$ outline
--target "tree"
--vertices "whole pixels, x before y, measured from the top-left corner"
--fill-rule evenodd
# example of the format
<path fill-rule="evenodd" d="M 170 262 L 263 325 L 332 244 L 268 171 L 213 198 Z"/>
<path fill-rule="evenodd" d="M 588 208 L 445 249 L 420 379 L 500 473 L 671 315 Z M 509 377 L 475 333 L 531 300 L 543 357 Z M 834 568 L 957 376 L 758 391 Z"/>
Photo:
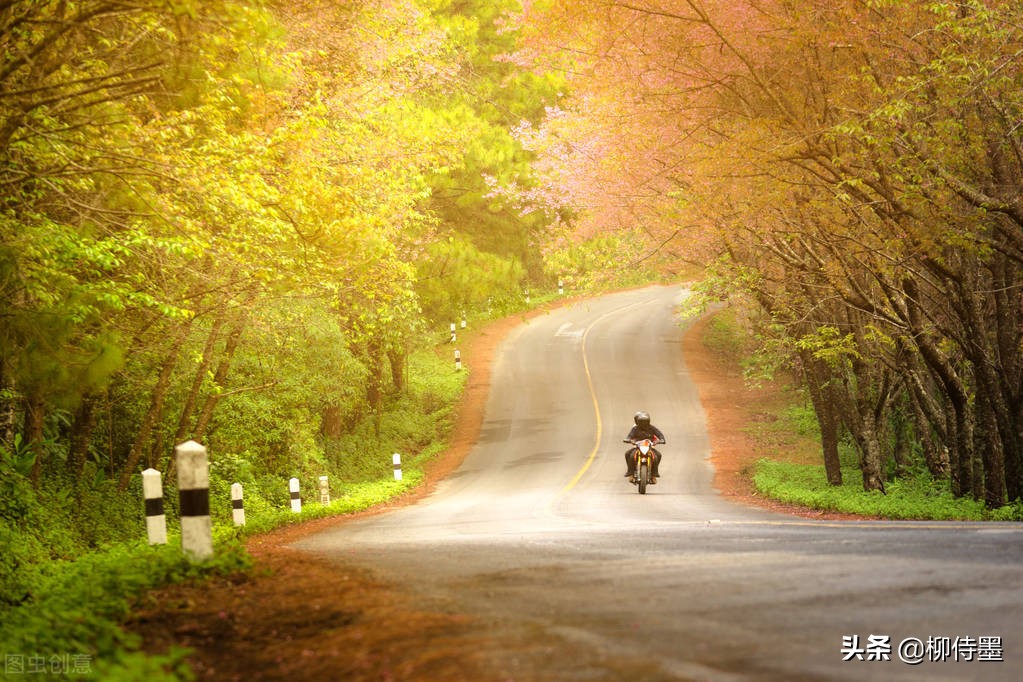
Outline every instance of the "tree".
<path fill-rule="evenodd" d="M 727 250 L 733 290 L 749 292 L 803 356 L 823 428 L 838 416 L 859 450 L 866 489 L 882 489 L 885 461 L 894 454 L 887 433 L 911 425 L 924 445 L 937 436 L 949 450 L 952 492 L 976 495 L 993 507 L 1020 496 L 1019 420 L 1020 312 L 1005 295 L 1020 286 L 1019 255 L 1021 68 L 1017 50 L 1020 10 L 1014 3 L 833 2 L 722 3 L 681 0 L 665 3 L 554 3 L 541 13 L 556 26 L 569 26 L 570 63 L 586 76 L 571 85 L 599 104 L 605 121 L 601 159 L 615 159 L 614 170 L 637 177 L 635 169 L 655 158 L 649 199 L 669 221 L 657 230 L 665 238 L 683 222 L 690 242 Z M 847 363 L 823 369 L 808 348 L 829 328 L 848 341 Z M 931 471 L 941 472 L 941 458 L 930 448 Z M 626 129 L 617 122 L 645 122 Z M 598 88 L 586 90 L 597 73 Z M 599 223 L 607 209 L 589 219 Z M 912 418 L 894 411 L 911 409 Z"/>

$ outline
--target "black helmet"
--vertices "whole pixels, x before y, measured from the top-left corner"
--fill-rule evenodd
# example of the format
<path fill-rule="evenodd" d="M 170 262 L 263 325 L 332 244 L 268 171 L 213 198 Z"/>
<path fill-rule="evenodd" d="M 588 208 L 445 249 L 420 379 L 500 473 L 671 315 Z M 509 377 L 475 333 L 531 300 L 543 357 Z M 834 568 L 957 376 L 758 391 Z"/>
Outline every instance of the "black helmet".
<path fill-rule="evenodd" d="M 651 422 L 650 416 L 647 412 L 643 411 L 637 411 L 634 416 L 634 421 L 637 426 L 645 427 L 649 427 Z"/>

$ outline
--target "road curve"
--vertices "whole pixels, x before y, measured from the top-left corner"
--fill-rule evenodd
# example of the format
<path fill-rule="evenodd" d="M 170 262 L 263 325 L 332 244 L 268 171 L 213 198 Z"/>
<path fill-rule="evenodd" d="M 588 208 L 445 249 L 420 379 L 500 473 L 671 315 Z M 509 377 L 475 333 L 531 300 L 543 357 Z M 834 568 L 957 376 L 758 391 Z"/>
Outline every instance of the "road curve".
<path fill-rule="evenodd" d="M 367 568 L 441 608 L 472 615 L 500 643 L 491 657 L 496 680 L 1018 680 L 1023 669 L 1023 524 L 812 522 L 731 504 L 714 493 L 703 413 L 680 351 L 683 330 L 674 312 L 687 292 L 678 287 L 650 287 L 569 305 L 519 326 L 497 351 L 481 438 L 459 469 L 418 504 L 358 520 L 301 540 L 296 547 Z M 641 497 L 624 479 L 623 438 L 635 409 L 647 409 L 667 436 L 660 482 Z"/>

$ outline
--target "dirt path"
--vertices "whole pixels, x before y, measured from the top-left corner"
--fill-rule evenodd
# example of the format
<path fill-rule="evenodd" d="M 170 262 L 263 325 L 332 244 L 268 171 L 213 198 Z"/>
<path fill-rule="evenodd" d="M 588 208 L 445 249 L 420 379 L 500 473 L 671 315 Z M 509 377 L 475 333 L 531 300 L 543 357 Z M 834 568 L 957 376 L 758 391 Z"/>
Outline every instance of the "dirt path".
<path fill-rule="evenodd" d="M 177 585 L 152 594 L 136 611 L 128 629 L 141 634 L 147 651 L 160 654 L 173 645 L 194 649 L 189 661 L 199 680 L 292 680 L 297 679 L 485 681 L 495 679 L 485 664 L 490 643 L 465 615 L 420 610 L 397 586 L 380 584 L 364 571 L 339 566 L 284 547 L 302 536 L 344 521 L 348 518 L 315 520 L 251 539 L 247 545 L 258 566 L 252 575 L 216 580 L 198 585 Z M 691 327 L 682 344 L 707 417 L 717 489 L 735 501 L 822 519 L 818 512 L 782 506 L 754 496 L 745 471 L 760 455 L 743 429 L 755 416 L 750 407 L 766 397 L 769 389 L 750 391 L 737 372 L 730 371 L 700 342 L 705 320 Z M 478 438 L 490 380 L 489 363 L 502 337 L 525 318 L 516 317 L 494 323 L 468 338 L 462 352 L 471 371 L 451 448 L 428 466 L 426 486 L 392 504 L 407 504 L 429 493 L 437 481 L 456 468 Z M 543 643 L 521 643 L 529 648 Z"/>

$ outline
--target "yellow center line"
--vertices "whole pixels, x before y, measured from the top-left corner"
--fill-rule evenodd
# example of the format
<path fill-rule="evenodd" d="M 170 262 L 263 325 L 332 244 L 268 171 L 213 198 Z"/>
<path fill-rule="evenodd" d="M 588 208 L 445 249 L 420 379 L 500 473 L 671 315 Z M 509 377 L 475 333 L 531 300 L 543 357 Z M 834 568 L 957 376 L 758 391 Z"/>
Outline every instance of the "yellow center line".
<path fill-rule="evenodd" d="M 594 324 L 603 318 L 599 318 L 587 328 L 582 338 L 582 351 L 584 370 L 594 409 L 596 425 L 595 443 L 584 464 L 564 488 L 560 491 L 559 496 L 565 494 L 573 488 L 590 467 L 601 446 L 602 434 L 602 422 L 599 404 L 596 394 L 586 352 L 586 343 L 588 335 Z"/>
<path fill-rule="evenodd" d="M 558 494 L 559 498 L 571 490 L 576 485 L 592 464 L 601 447 L 602 433 L 602 422 L 599 403 L 597 397 L 587 356 L 587 343 L 588 335 L 595 325 L 610 316 L 631 308 L 656 303 L 656 300 L 648 300 L 626 305 L 608 312 L 593 320 L 587 327 L 582 337 L 581 346 L 584 370 L 594 409 L 596 424 L 596 432 L 594 446 L 583 465 L 575 475 Z"/>

